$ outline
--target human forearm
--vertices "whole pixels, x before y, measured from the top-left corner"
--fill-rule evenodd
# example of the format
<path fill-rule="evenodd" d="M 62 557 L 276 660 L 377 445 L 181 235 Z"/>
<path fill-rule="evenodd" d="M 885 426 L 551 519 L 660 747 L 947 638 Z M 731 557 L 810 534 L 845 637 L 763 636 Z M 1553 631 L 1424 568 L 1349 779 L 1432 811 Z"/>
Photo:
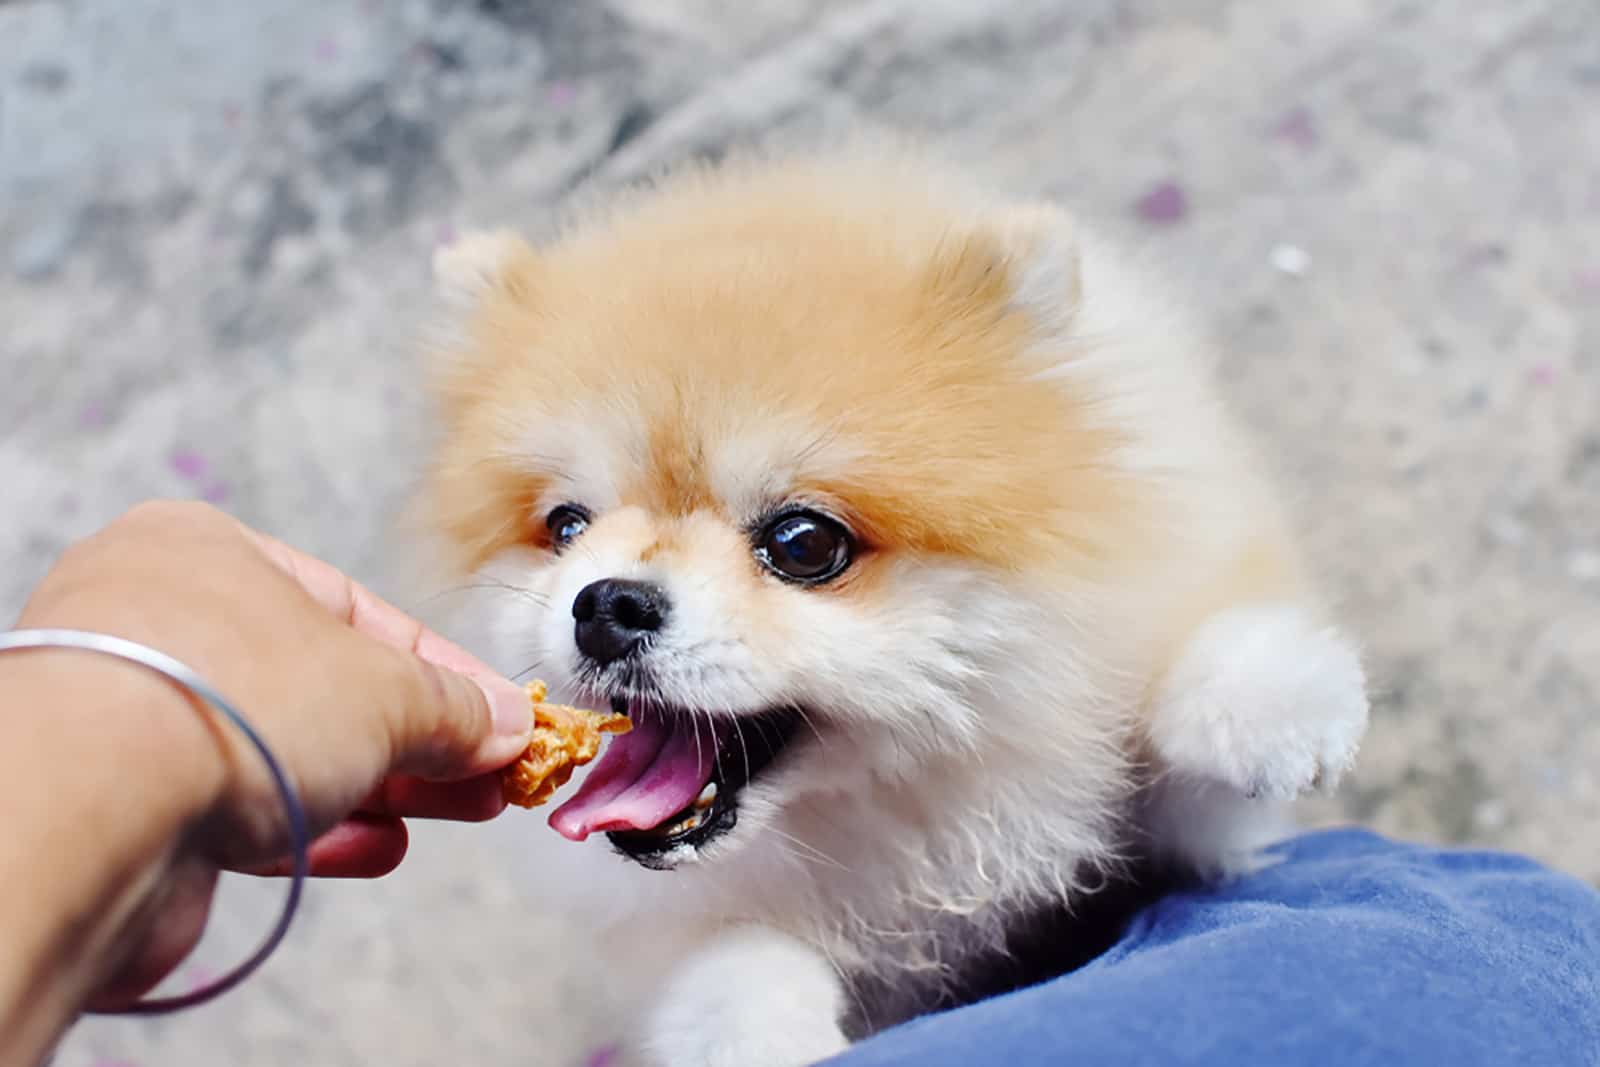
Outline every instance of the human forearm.
<path fill-rule="evenodd" d="M 7 832 L 0 836 L 0 870 L 24 873 L 0 880 L 0 1046 L 0 1063 L 32 1063 L 52 1043 L 92 991 L 104 986 L 132 947 L 143 914 L 161 907 L 156 887 L 170 884 L 186 826 L 206 810 L 223 777 L 212 723 L 175 688 L 136 667 L 78 651 L 13 651 L 0 657 L 0 810 L 7 812 Z"/>
<path fill-rule="evenodd" d="M 329 566 L 200 505 L 145 504 L 69 550 L 36 589 L 17 627 L 78 629 L 121 637 L 167 654 L 195 671 L 247 716 L 293 785 L 312 840 L 305 859 L 313 876 L 376 877 L 392 869 L 405 854 L 405 818 L 488 819 L 505 807 L 496 773 L 525 748 L 533 723 L 527 693 Z M 213 711 L 152 672 L 93 653 L 31 650 L 0 654 L 0 850 L 0 1067 L 31 1062 L 84 1006 L 126 1005 L 169 974 L 199 939 L 215 880 L 220 870 L 283 872 L 292 820 L 262 759 Z"/>

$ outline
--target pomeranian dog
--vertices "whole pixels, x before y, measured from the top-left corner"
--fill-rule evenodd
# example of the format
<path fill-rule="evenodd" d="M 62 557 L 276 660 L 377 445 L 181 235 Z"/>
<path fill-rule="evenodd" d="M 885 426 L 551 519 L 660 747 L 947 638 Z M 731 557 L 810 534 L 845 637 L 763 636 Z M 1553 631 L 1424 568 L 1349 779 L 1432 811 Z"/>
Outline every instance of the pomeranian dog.
<path fill-rule="evenodd" d="M 1286 828 L 1285 803 L 1350 765 L 1369 713 L 1362 666 L 1310 586 L 1274 493 L 1213 392 L 1206 343 L 1163 292 L 1051 205 L 1004 202 L 913 154 L 896 150 L 755 158 L 683 171 L 616 199 L 540 248 L 504 232 L 474 235 L 439 253 L 435 274 L 454 311 L 438 366 L 439 443 L 420 510 L 456 574 L 477 588 L 455 628 L 508 673 L 530 668 L 564 702 L 625 710 L 635 725 L 569 788 L 529 842 L 548 876 L 621 952 L 615 988 L 639 997 L 631 1046 L 647 1064 L 773 1067 L 814 1062 L 887 1025 L 969 996 L 976 978 L 1040 915 L 1070 911 L 1137 861 L 1216 878 L 1250 867 Z"/>

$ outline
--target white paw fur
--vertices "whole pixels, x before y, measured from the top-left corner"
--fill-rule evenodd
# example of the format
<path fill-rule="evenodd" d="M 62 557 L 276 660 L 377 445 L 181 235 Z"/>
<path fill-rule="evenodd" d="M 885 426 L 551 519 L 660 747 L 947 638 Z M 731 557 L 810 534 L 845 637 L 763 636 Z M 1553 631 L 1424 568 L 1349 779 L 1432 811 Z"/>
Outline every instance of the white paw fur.
<path fill-rule="evenodd" d="M 1205 782 L 1226 784 L 1246 796 L 1287 800 L 1315 787 L 1331 788 L 1353 762 L 1369 716 L 1363 668 L 1353 647 L 1334 630 L 1318 625 L 1304 609 L 1289 604 L 1230 609 L 1205 622 L 1190 640 L 1158 691 L 1150 727 L 1150 742 L 1168 771 Z"/>
<path fill-rule="evenodd" d="M 838 1024 L 844 1005 L 841 979 L 817 952 L 791 937 L 766 928 L 751 926 L 730 931 L 697 951 L 675 969 L 647 1019 L 641 1050 L 647 1063 L 657 1067 L 799 1067 L 842 1053 L 849 1045 Z"/>

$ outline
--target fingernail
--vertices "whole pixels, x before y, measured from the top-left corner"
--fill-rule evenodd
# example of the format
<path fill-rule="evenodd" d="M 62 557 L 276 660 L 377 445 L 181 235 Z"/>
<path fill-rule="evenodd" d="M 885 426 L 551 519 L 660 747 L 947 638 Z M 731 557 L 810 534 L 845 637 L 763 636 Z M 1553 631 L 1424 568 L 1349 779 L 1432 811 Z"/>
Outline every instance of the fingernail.
<path fill-rule="evenodd" d="M 528 694 L 520 687 L 508 681 L 494 679 L 478 681 L 488 699 L 492 712 L 494 731 L 498 736 L 523 738 L 527 736 L 533 728 L 532 707 Z"/>

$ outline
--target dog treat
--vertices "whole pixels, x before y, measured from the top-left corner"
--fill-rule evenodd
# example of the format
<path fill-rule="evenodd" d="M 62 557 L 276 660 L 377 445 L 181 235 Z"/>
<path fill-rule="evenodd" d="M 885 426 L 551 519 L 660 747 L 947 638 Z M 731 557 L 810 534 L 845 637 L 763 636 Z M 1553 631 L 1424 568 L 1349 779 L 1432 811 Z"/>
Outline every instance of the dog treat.
<path fill-rule="evenodd" d="M 575 768 L 590 763 L 598 754 L 604 733 L 621 734 L 632 728 L 626 715 L 599 712 L 543 702 L 548 690 L 544 683 L 536 681 L 525 687 L 534 706 L 535 726 L 529 744 L 522 757 L 502 773 L 503 793 L 508 803 L 527 808 L 543 805 L 570 778 Z"/>

